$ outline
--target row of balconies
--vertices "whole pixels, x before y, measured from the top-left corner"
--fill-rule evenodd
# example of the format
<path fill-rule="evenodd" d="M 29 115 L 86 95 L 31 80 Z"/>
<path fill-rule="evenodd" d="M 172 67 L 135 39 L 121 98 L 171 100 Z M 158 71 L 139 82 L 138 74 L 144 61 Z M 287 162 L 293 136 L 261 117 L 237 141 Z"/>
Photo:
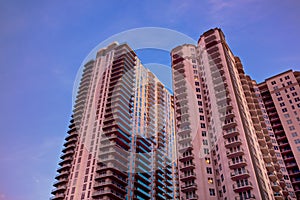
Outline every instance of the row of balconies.
<path fill-rule="evenodd" d="M 228 158 L 232 158 L 244 155 L 244 149 L 242 148 L 238 148 L 236 149 L 231 151 L 227 150 L 226 153 Z"/>
<path fill-rule="evenodd" d="M 233 160 L 229 161 L 228 162 L 229 168 L 232 169 L 243 167 L 247 165 L 247 160 L 243 158 L 238 160 L 232 161 Z"/>
<path fill-rule="evenodd" d="M 239 183 L 241 184 L 234 183 L 233 186 L 233 190 L 236 192 L 242 192 L 244 191 L 253 189 L 253 186 L 251 182 L 246 182 L 248 183 Z"/>
<path fill-rule="evenodd" d="M 230 148 L 241 145 L 242 143 L 241 139 L 237 138 L 239 139 L 228 140 L 228 139 L 224 141 L 224 143 L 226 148 Z"/>
<path fill-rule="evenodd" d="M 107 196 L 113 199 L 117 200 L 121 200 L 125 199 L 125 195 L 122 195 L 115 192 L 114 190 L 110 189 L 106 189 L 102 190 L 98 190 L 94 191 L 95 192 L 91 195 L 95 198 L 100 198 L 104 196 Z"/>
<path fill-rule="evenodd" d="M 231 179 L 235 181 L 236 180 L 240 179 L 244 179 L 250 177 L 249 171 L 247 170 L 242 170 L 244 171 L 236 172 L 232 172 L 231 175 Z"/>

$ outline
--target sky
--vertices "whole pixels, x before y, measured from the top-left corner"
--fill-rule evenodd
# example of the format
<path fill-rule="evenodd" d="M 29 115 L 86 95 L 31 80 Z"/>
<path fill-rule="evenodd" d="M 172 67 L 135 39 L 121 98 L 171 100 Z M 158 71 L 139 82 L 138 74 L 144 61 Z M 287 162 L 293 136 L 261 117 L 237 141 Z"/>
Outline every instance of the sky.
<path fill-rule="evenodd" d="M 0 103 L 0 200 L 38 200 L 49 199 L 60 155 L 72 109 L 72 91 L 77 72 L 82 62 L 90 51 L 100 43 L 115 34 L 131 29 L 145 27 L 159 27 L 171 29 L 183 33 L 197 41 L 202 33 L 214 27 L 220 27 L 225 34 L 227 42 L 234 54 L 240 57 L 244 66 L 246 73 L 259 82 L 266 78 L 289 69 L 300 70 L 300 11 L 300 1 L 296 0 L 187 0 L 154 0 L 150 1 L 133 0 L 129 1 L 121 0 L 72 0 L 32 1 L 0 0 L 0 88 L 2 92 Z M 142 62 L 169 64 L 169 53 L 150 49 L 139 52 Z"/>

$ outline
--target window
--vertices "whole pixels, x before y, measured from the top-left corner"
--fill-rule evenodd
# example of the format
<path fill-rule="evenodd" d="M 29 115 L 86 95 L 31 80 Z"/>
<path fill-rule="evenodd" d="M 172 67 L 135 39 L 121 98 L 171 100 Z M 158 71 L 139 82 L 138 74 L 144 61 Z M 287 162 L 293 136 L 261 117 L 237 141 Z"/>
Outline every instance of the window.
<path fill-rule="evenodd" d="M 287 80 L 291 78 L 289 76 L 285 76 L 285 80 Z"/>
<path fill-rule="evenodd" d="M 208 179 L 208 183 L 211 184 L 213 184 L 213 178 L 209 177 Z"/>
<path fill-rule="evenodd" d="M 198 105 L 201 106 L 202 106 L 202 102 L 200 101 L 198 101 Z"/>
<path fill-rule="evenodd" d="M 199 94 L 197 94 L 197 99 L 201 99 L 201 95 Z"/>
<path fill-rule="evenodd" d="M 297 132 L 293 132 L 292 135 L 292 137 L 294 137 L 298 136 Z"/>
<path fill-rule="evenodd" d="M 277 92 L 275 93 L 277 97 L 278 96 L 280 95 L 280 92 Z"/>
<path fill-rule="evenodd" d="M 206 156 L 205 160 L 207 164 L 210 164 L 211 163 L 210 158 L 207 158 Z"/>
<path fill-rule="evenodd" d="M 212 168 L 208 167 L 206 168 L 207 174 L 212 174 Z"/>
<path fill-rule="evenodd" d="M 291 130 L 295 130 L 295 127 L 294 126 L 290 126 L 289 129 L 289 130 L 293 131 Z"/>
<path fill-rule="evenodd" d="M 201 123 L 201 128 L 205 128 L 205 124 L 203 123 Z"/>
<path fill-rule="evenodd" d="M 226 189 L 225 184 L 222 188 L 224 194 L 225 192 L 226 194 Z"/>
<path fill-rule="evenodd" d="M 281 101 L 284 99 L 281 97 L 280 97 L 276 100 Z"/>
<path fill-rule="evenodd" d="M 200 115 L 200 120 L 204 121 L 202 120 L 204 120 L 204 116 L 202 115 Z"/>
<path fill-rule="evenodd" d="M 209 154 L 209 149 L 205 148 L 204 149 L 204 154 Z"/>
<path fill-rule="evenodd" d="M 196 92 L 200 92 L 200 88 L 196 88 Z"/>
<path fill-rule="evenodd" d="M 215 190 L 211 188 L 209 190 L 210 196 L 215 196 Z"/>
<path fill-rule="evenodd" d="M 295 141 L 294 139 L 295 144 L 299 144 L 300 143 L 300 139 L 296 139 Z"/>
<path fill-rule="evenodd" d="M 287 112 L 287 108 L 283 108 L 282 111 L 283 112 Z"/>
<path fill-rule="evenodd" d="M 292 124 L 292 120 L 287 120 L 287 124 Z"/>
<path fill-rule="evenodd" d="M 290 91 L 294 91 L 295 89 L 294 85 L 293 87 L 290 88 Z"/>
<path fill-rule="evenodd" d="M 271 84 L 274 85 L 276 84 L 276 81 L 272 81 Z"/>
<path fill-rule="evenodd" d="M 282 102 L 280 104 L 281 107 L 285 106 L 285 104 L 286 103 Z"/>
<path fill-rule="evenodd" d="M 205 136 L 203 137 L 207 136 L 206 133 L 206 131 L 202 131 L 202 136 Z"/>
<path fill-rule="evenodd" d="M 208 145 L 208 141 L 205 139 L 203 139 L 203 145 Z"/>

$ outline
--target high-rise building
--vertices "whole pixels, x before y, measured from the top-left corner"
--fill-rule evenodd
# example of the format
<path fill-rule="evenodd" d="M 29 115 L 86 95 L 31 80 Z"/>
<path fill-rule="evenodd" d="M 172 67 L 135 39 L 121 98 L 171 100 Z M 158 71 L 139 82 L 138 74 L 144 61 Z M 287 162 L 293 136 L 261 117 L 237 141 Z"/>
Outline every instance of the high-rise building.
<path fill-rule="evenodd" d="M 216 28 L 208 31 L 201 35 L 197 45 L 186 44 L 174 48 L 171 53 L 172 59 L 173 81 L 175 116 L 178 156 L 179 189 L 181 199 L 225 199 L 229 200 L 258 199 L 285 199 L 289 193 L 282 178 L 281 170 L 275 152 L 270 135 L 259 104 L 259 99 L 255 91 L 255 84 L 244 72 L 240 59 L 233 54 L 226 42 L 224 35 L 220 29 Z"/>
<path fill-rule="evenodd" d="M 290 70 L 269 78 L 258 85 L 261 96 L 266 112 L 265 114 L 269 117 L 269 126 L 273 128 L 274 133 L 272 139 L 273 141 L 279 143 L 276 146 L 276 150 L 281 153 L 283 159 L 280 160 L 280 164 L 285 164 L 286 168 L 282 171 L 284 180 L 288 181 L 287 186 L 290 190 L 293 188 L 298 199 L 300 199 L 300 173 L 299 169 L 300 163 L 300 85 L 300 72 L 294 72 Z M 293 195 L 292 191 L 289 192 Z"/>
<path fill-rule="evenodd" d="M 59 164 L 60 165 L 52 193 L 52 199 L 76 200 L 81 199 L 160 199 L 176 199 L 176 165 L 175 136 L 173 98 L 171 94 L 164 86 L 148 69 L 144 68 L 134 52 L 127 44 L 113 43 L 105 48 L 99 50 L 95 59 L 85 64 L 75 104 L 71 121 Z"/>

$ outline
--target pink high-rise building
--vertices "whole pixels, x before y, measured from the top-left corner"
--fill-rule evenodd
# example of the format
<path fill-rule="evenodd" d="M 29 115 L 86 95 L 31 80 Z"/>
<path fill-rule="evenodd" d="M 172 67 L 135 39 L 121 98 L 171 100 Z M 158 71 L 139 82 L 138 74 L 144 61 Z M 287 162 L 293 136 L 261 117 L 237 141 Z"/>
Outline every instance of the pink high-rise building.
<path fill-rule="evenodd" d="M 259 88 L 262 99 L 269 118 L 269 124 L 272 128 L 274 132 L 271 139 L 279 144 L 275 147 L 277 151 L 281 153 L 283 159 L 278 162 L 285 165 L 287 169 L 283 169 L 283 177 L 285 181 L 292 182 L 287 184 L 287 187 L 291 190 L 293 188 L 298 199 L 300 199 L 300 173 L 299 169 L 300 163 L 300 85 L 300 72 L 294 72 L 290 70 L 269 78 L 265 80 L 265 82 L 259 84 Z M 292 191 L 290 191 L 291 196 L 295 196 Z"/>
<path fill-rule="evenodd" d="M 226 42 L 224 35 L 220 29 L 216 28 L 205 32 L 198 41 L 198 45 L 184 44 L 173 49 L 171 53 L 172 59 L 174 100 L 178 156 L 179 189 L 181 199 L 219 199 L 228 200 L 259 199 L 274 199 L 283 200 L 289 195 L 284 181 L 280 182 L 282 178 L 272 142 L 259 104 L 259 100 L 254 89 L 255 85 L 251 79 L 245 75 L 240 59 L 233 54 Z"/>
<path fill-rule="evenodd" d="M 95 59 L 85 64 L 74 108 L 71 122 L 62 153 L 57 176 L 52 193 L 54 195 L 51 199 L 59 200 L 100 199 L 104 200 L 143 199 L 176 199 L 176 169 L 175 132 L 174 124 L 173 99 L 171 94 L 157 78 L 154 74 L 144 67 L 132 49 L 126 44 L 113 43 L 105 48 L 99 50 Z"/>

